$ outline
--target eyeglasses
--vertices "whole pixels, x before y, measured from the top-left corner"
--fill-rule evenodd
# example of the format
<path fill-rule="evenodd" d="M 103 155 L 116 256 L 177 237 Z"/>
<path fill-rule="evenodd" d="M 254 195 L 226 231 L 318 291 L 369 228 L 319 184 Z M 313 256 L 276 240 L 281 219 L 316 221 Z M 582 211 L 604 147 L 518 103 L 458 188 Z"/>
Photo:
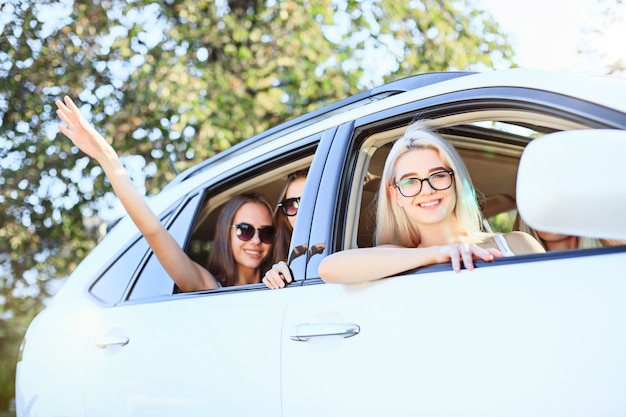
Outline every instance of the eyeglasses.
<path fill-rule="evenodd" d="M 257 230 L 259 237 L 260 241 L 264 243 L 269 244 L 273 243 L 273 241 L 275 230 L 273 226 L 268 226 L 257 228 L 247 223 L 243 222 L 236 224 L 232 225 L 231 227 L 236 229 L 236 235 L 240 240 L 245 242 L 251 240 L 254 236 Z"/>
<path fill-rule="evenodd" d="M 300 196 L 295 198 L 291 198 L 285 199 L 278 203 L 278 205 L 282 210 L 285 215 L 290 216 L 294 216 L 297 214 L 301 198 Z"/>
<path fill-rule="evenodd" d="M 417 195 L 421 192 L 423 183 L 424 181 L 428 181 L 429 185 L 435 190 L 441 191 L 450 188 L 452 184 L 452 177 L 455 173 L 451 170 L 447 171 L 439 171 L 434 173 L 428 177 L 424 178 L 405 178 L 395 183 L 395 186 L 404 197 L 412 197 Z"/>

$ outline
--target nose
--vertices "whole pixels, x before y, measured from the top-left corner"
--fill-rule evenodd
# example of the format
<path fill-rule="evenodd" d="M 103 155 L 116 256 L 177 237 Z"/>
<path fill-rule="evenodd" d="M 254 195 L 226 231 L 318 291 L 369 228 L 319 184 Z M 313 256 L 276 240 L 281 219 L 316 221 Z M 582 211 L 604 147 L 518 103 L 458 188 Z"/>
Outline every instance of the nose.
<path fill-rule="evenodd" d="M 250 241 L 256 243 L 256 244 L 260 244 L 261 242 L 260 238 L 260 234 L 259 230 L 255 230 L 255 232 Z"/>
<path fill-rule="evenodd" d="M 428 180 L 429 179 L 425 179 L 421 180 L 421 189 L 419 194 L 428 194 L 436 192 L 437 190 L 434 189 Z"/>

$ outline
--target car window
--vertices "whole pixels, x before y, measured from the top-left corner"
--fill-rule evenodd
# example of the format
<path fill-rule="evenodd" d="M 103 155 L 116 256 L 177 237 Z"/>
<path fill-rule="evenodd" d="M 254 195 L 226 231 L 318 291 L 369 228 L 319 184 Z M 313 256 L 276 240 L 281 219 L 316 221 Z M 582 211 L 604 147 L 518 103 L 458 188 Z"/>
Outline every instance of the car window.
<path fill-rule="evenodd" d="M 264 170 L 251 175 L 246 170 L 236 173 L 229 177 L 229 181 L 217 184 L 205 193 L 204 200 L 193 224 L 186 248 L 188 255 L 198 263 L 202 265 L 206 265 L 211 251 L 213 238 L 218 217 L 226 203 L 237 194 L 248 192 L 255 192 L 261 194 L 275 210 L 280 195 L 287 180 L 289 174 L 309 168 L 315 148 L 311 147 L 305 155 L 290 155 L 274 162 Z M 259 284 L 261 288 L 265 288 L 264 284 Z M 222 291 L 227 290 L 227 287 L 219 290 Z"/>
<path fill-rule="evenodd" d="M 173 294 L 174 283 L 162 266 L 154 254 L 150 252 L 148 259 L 138 276 L 129 294 L 128 300 L 133 301 L 150 297 L 167 296 Z M 188 199 L 174 219 L 168 229 L 170 233 L 181 246 L 184 246 L 187 237 L 197 209 L 200 195 L 196 193 L 192 198 Z"/>
<path fill-rule="evenodd" d="M 90 286 L 89 291 L 92 296 L 102 303 L 108 305 L 112 305 L 120 301 L 137 269 L 146 255 L 149 248 L 147 242 L 142 238 L 137 238 L 129 247 L 125 249 L 98 279 Z M 171 212 L 162 218 L 162 222 L 167 222 L 171 214 Z"/>
<path fill-rule="evenodd" d="M 486 107 L 478 111 L 430 119 L 428 123 L 455 146 L 467 166 L 478 194 L 480 206 L 486 219 L 485 229 L 494 232 L 507 232 L 514 230 L 517 213 L 516 200 L 516 177 L 520 158 L 526 144 L 546 134 L 563 130 L 592 128 L 600 127 L 593 120 L 580 118 L 547 108 L 538 108 L 533 111 L 514 109 L 503 112 L 501 108 L 491 111 Z M 390 119 L 382 119 L 369 125 L 355 128 L 353 139 L 356 151 L 350 157 L 355 161 L 346 163 L 345 168 L 354 170 L 349 176 L 344 174 L 344 178 L 352 178 L 352 183 L 347 186 L 350 191 L 343 202 L 337 203 L 339 217 L 345 220 L 343 240 L 338 241 L 336 249 L 374 246 L 376 198 L 385 161 L 393 142 L 400 136 L 408 124 L 419 118 L 427 116 L 422 112 L 420 114 L 410 113 Z M 342 206 L 352 208 L 342 210 Z"/>
<path fill-rule="evenodd" d="M 196 190 L 194 196 L 183 203 L 169 226 L 170 232 L 192 260 L 204 267 L 207 263 L 211 249 L 217 219 L 221 210 L 229 199 L 238 194 L 248 192 L 257 192 L 266 198 L 273 208 L 276 203 L 289 174 L 307 168 L 313 160 L 318 138 L 311 137 L 295 150 L 287 148 L 281 150 L 280 154 L 266 157 L 261 162 L 251 157 L 248 165 L 242 165 L 236 169 L 210 179 L 200 188 Z M 138 272 L 126 299 L 131 302 L 144 301 L 153 298 L 167 297 L 181 292 L 150 250 L 145 257 L 145 262 L 141 262 L 141 268 Z M 148 249 L 144 239 L 139 239 L 141 243 L 146 253 Z M 229 291 L 229 287 L 211 291 L 220 292 Z M 264 289 L 265 285 L 260 283 L 251 285 Z M 134 263 L 140 264 L 136 256 Z"/>

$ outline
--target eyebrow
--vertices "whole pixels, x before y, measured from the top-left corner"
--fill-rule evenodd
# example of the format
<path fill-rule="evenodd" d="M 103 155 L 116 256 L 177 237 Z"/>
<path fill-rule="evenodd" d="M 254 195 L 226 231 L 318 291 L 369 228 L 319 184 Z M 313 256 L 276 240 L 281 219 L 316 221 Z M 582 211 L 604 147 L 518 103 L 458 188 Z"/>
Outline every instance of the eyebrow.
<path fill-rule="evenodd" d="M 432 175 L 434 173 L 442 171 L 448 171 L 451 169 L 444 167 L 433 167 L 435 168 L 431 168 L 428 172 L 428 176 Z M 398 181 L 402 180 L 406 178 L 420 178 L 416 172 L 411 172 L 405 174 L 398 179 Z"/>

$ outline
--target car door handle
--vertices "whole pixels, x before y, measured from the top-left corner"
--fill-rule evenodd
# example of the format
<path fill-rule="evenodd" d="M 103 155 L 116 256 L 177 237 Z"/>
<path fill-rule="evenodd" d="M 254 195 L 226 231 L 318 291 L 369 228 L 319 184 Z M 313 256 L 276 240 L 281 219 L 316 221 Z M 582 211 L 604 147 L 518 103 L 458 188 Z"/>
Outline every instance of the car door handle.
<path fill-rule="evenodd" d="M 290 330 L 290 338 L 295 341 L 307 341 L 312 338 L 317 337 L 321 337 L 338 336 L 346 338 L 354 336 L 360 332 L 360 328 L 358 325 L 351 323 L 306 323 L 293 326 Z"/>
<path fill-rule="evenodd" d="M 110 346 L 126 346 L 129 342 L 129 337 L 123 336 L 107 336 L 101 337 L 96 339 L 95 343 L 97 347 L 103 349 Z"/>

